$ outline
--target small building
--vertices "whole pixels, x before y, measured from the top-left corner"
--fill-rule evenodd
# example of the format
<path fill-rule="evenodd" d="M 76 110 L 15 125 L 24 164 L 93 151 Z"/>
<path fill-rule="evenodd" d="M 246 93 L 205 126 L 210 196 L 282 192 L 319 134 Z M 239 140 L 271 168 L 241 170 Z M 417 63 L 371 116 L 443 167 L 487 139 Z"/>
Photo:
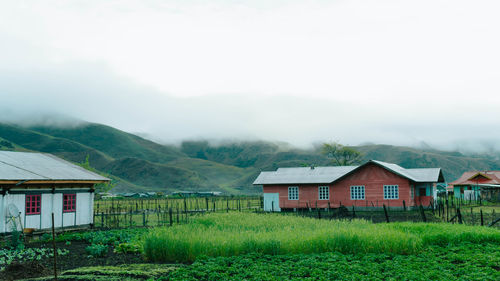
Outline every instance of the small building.
<path fill-rule="evenodd" d="M 179 196 L 184 198 L 191 197 L 212 197 L 219 196 L 223 193 L 216 191 L 177 191 L 179 192 L 174 192 L 170 195 L 175 196 Z"/>
<path fill-rule="evenodd" d="M 50 154 L 21 152 L 0 151 L 0 233 L 8 233 L 16 229 L 31 228 L 36 230 L 43 229 L 48 229 L 52 227 L 52 213 L 54 213 L 54 224 L 55 228 L 66 227 L 78 227 L 93 224 L 94 184 L 108 182 L 108 179 Z"/>
<path fill-rule="evenodd" d="M 280 168 L 275 171 L 261 172 L 253 184 L 263 186 L 264 200 L 264 211 L 274 211 L 309 208 L 336 208 L 342 206 L 350 207 L 354 206 L 367 209 L 380 208 L 384 205 L 392 207 L 415 207 L 421 205 L 428 206 L 433 200 L 437 199 L 437 183 L 445 183 L 441 168 L 428 168 L 406 169 L 398 165 L 374 160 L 371 160 L 359 166 L 311 167 Z"/>
<path fill-rule="evenodd" d="M 454 197 L 459 198 L 466 200 L 478 200 L 481 196 L 481 199 L 489 200 L 494 201 L 500 201 L 500 171 L 470 171 L 464 173 L 460 178 L 454 181 L 450 184 L 453 188 Z"/>

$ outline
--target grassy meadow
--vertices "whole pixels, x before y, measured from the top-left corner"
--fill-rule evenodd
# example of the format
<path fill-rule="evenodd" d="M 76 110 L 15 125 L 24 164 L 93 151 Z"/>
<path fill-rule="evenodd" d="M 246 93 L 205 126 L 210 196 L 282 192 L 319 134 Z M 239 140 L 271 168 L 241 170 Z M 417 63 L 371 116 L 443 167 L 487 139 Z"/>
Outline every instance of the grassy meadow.
<path fill-rule="evenodd" d="M 188 224 L 165 228 L 154 229 L 143 238 L 143 250 L 147 259 L 157 262 L 194 262 L 199 256 L 225 257 L 242 255 L 252 253 L 275 255 L 294 254 L 314 254 L 328 252 L 339 252 L 345 254 L 374 253 L 401 254 L 415 254 L 430 246 L 458 245 L 462 243 L 500 243 L 500 231 L 491 228 L 439 223 L 407 223 L 374 224 L 363 220 L 341 221 L 321 220 L 276 214 L 232 213 L 216 213 L 197 217 Z"/>

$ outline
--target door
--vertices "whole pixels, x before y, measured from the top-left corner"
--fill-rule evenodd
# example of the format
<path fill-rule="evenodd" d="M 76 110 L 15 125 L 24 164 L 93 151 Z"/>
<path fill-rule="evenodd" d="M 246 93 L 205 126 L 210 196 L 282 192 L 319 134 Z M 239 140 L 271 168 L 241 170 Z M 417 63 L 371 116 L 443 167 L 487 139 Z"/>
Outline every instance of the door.
<path fill-rule="evenodd" d="M 273 211 L 277 212 L 281 211 L 281 210 L 279 206 L 279 193 L 264 193 L 264 211 Z"/>
<path fill-rule="evenodd" d="M 419 196 L 426 196 L 426 188 L 419 188 Z"/>

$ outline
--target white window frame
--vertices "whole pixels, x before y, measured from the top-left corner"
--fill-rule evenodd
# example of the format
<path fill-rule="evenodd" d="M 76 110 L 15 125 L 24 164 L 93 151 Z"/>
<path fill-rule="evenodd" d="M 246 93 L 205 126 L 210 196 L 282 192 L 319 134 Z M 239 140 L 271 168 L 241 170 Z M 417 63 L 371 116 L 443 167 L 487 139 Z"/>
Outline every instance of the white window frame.
<path fill-rule="evenodd" d="M 351 200 L 365 200 L 365 186 L 363 185 L 358 185 L 354 186 L 351 186 L 350 189 L 350 196 Z M 362 198 L 361 196 L 362 193 Z"/>
<path fill-rule="evenodd" d="M 288 189 L 288 200 L 299 200 L 299 187 L 297 186 L 289 186 Z M 296 190 L 296 192 L 294 192 L 296 196 L 296 199 L 295 196 L 291 197 L 292 193 L 291 192 L 292 190 Z"/>
<path fill-rule="evenodd" d="M 329 186 L 318 186 L 318 199 L 321 200 L 329 200 Z M 322 197 L 323 194 L 324 196 L 326 193 L 326 199 L 325 196 Z M 323 188 L 323 193 L 322 191 Z M 326 188 L 326 192 L 325 190 Z"/>
<path fill-rule="evenodd" d="M 383 188 L 383 192 L 384 200 L 395 200 L 399 199 L 399 186 L 397 185 L 384 185 Z"/>

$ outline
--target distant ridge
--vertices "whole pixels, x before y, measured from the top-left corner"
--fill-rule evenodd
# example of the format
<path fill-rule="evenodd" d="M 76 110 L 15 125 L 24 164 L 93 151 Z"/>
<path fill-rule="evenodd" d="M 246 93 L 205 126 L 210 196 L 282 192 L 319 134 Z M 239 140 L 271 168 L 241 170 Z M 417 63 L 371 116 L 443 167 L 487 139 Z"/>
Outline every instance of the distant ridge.
<path fill-rule="evenodd" d="M 205 141 L 184 141 L 180 147 L 160 144 L 106 125 L 82 122 L 78 125 L 65 128 L 60 126 L 24 126 L 0 123 L 0 150 L 49 152 L 74 163 L 82 163 L 89 155 L 89 162 L 92 167 L 112 178 L 115 185 L 114 192 L 135 191 L 159 191 L 167 193 L 180 190 L 219 191 L 231 194 L 253 194 L 261 191 L 251 185 L 260 171 L 275 170 L 280 167 L 317 166 L 329 165 L 329 160 L 315 150 L 296 149 L 290 146 L 263 141 L 223 142 L 215 145 Z M 363 152 L 365 159 L 375 159 L 397 164 L 406 168 L 431 167 L 442 167 L 446 181 L 450 182 L 459 177 L 465 170 L 500 170 L 500 162 L 495 155 L 483 155 L 467 156 L 460 153 L 435 150 L 429 147 L 422 149 L 385 145 L 366 144 L 355 148 Z"/>

